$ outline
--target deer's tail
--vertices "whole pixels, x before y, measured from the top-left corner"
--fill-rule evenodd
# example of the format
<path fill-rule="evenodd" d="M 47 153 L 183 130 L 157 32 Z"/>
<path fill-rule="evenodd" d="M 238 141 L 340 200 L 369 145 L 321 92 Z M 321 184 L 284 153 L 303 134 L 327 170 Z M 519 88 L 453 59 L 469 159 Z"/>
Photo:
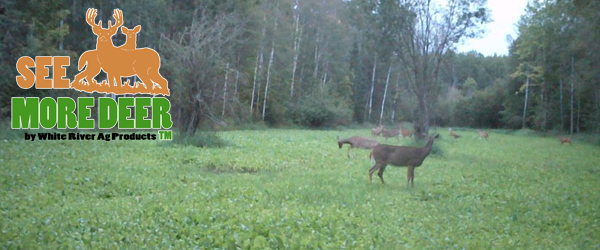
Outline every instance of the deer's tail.
<path fill-rule="evenodd" d="M 87 53 L 83 53 L 80 57 L 78 63 L 78 67 L 80 72 L 88 62 L 89 61 L 88 59 L 89 55 Z"/>

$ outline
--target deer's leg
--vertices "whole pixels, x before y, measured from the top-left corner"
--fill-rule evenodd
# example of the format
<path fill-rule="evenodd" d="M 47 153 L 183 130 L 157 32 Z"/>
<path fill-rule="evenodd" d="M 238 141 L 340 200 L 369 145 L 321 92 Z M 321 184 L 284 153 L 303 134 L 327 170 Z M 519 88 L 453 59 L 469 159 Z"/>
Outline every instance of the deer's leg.
<path fill-rule="evenodd" d="M 347 154 L 348 158 L 350 158 L 350 150 L 352 149 L 351 145 L 348 149 Z"/>
<path fill-rule="evenodd" d="M 151 68 L 148 70 L 148 74 L 151 80 L 155 82 L 161 90 L 162 93 L 167 95 L 169 94 L 168 85 L 167 87 L 168 82 L 165 78 L 160 75 L 158 68 Z M 153 87 L 154 89 L 154 84 Z"/>
<path fill-rule="evenodd" d="M 108 86 L 110 87 L 114 87 L 116 81 L 117 87 L 119 87 L 123 84 L 121 82 L 121 77 L 117 75 L 118 76 L 116 76 L 112 74 L 107 73 Z"/>
<path fill-rule="evenodd" d="M 414 171 L 414 167 L 411 175 L 411 187 L 415 188 L 414 187 L 414 178 L 415 176 Z"/>
<path fill-rule="evenodd" d="M 73 86 L 75 83 L 79 83 L 87 76 L 86 71 L 88 69 L 85 70 L 81 72 L 76 75 L 73 82 L 72 83 Z M 89 81 L 88 82 L 89 84 Z"/>
<path fill-rule="evenodd" d="M 385 170 L 387 165 L 383 165 L 383 166 L 379 168 L 378 175 L 383 185 L 384 184 L 385 184 L 383 176 L 383 174 Z"/>
<path fill-rule="evenodd" d="M 369 171 L 369 183 L 372 183 L 372 177 L 373 173 L 379 169 L 384 164 L 376 163 Z"/>
<path fill-rule="evenodd" d="M 152 88 L 150 88 L 150 91 L 154 92 L 154 84 L 151 79 L 147 72 L 144 70 L 140 71 L 142 72 L 136 72 L 139 78 L 144 85 L 148 87 L 152 86 Z"/>
<path fill-rule="evenodd" d="M 93 63 L 88 63 L 88 64 L 84 70 L 80 73 L 76 75 L 74 80 L 73 83 L 79 83 L 81 82 L 85 79 L 87 81 L 88 85 L 91 83 L 93 78 L 97 76 L 100 72 L 101 71 L 101 67 L 91 64 Z"/>
<path fill-rule="evenodd" d="M 410 183 L 413 181 L 414 177 L 414 167 L 412 166 L 408 166 L 407 177 L 407 188 L 408 188 Z M 413 186 L 414 188 L 414 184 L 413 182 Z"/>

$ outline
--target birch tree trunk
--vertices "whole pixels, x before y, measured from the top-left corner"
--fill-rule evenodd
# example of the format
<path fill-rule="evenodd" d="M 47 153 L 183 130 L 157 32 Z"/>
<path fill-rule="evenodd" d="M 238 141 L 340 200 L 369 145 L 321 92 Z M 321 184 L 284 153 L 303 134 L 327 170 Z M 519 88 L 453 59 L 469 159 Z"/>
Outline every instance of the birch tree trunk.
<path fill-rule="evenodd" d="M 266 36 L 266 24 L 267 20 L 266 19 L 266 15 L 264 15 L 263 18 L 263 24 L 261 36 L 260 46 L 258 64 L 258 72 L 255 76 L 258 74 L 259 76 L 262 75 L 263 71 L 264 53 L 264 40 Z M 260 96 L 261 84 L 260 77 L 259 77 L 257 83 L 258 85 L 256 89 L 256 107 L 257 111 L 259 110 Z M 251 105 L 251 109 L 253 108 Z"/>
<path fill-rule="evenodd" d="M 226 70 L 224 85 L 223 90 L 223 101 L 222 112 L 221 117 L 224 117 L 225 113 L 225 110 L 227 102 L 227 95 L 228 79 L 229 67 L 229 63 L 227 63 Z"/>
<path fill-rule="evenodd" d="M 564 129 L 564 115 L 563 92 L 563 79 L 561 76 L 560 83 L 560 115 L 561 131 L 565 130 Z"/>
<path fill-rule="evenodd" d="M 300 10 L 300 8 L 298 0 L 296 0 L 295 3 L 294 9 L 295 19 L 295 33 L 294 31 L 295 36 L 293 49 L 294 49 L 293 65 L 292 74 L 290 94 L 290 98 L 293 97 L 295 81 L 295 76 L 297 68 L 299 53 L 299 49 L 301 40 L 302 32 L 299 32 Z"/>
<path fill-rule="evenodd" d="M 381 106 L 380 120 L 379 122 L 380 126 L 382 124 L 384 111 L 387 94 L 388 87 L 389 83 L 392 66 L 390 63 L 386 80 L 386 84 L 385 86 L 383 98 Z"/>
<path fill-rule="evenodd" d="M 259 66 L 260 52 L 261 51 L 257 52 L 257 55 L 255 67 L 253 79 L 253 85 L 251 101 L 250 110 L 250 114 L 253 115 L 255 95 L 256 91 L 257 75 Z"/>
<path fill-rule="evenodd" d="M 572 55 L 571 57 L 571 83 L 570 110 L 570 133 L 572 136 L 574 129 L 574 59 Z"/>
<path fill-rule="evenodd" d="M 580 133 L 580 125 L 581 107 L 581 88 L 578 87 L 577 90 L 577 111 L 576 132 L 579 133 Z"/>
<path fill-rule="evenodd" d="M 262 85 L 259 77 L 259 81 L 256 83 L 258 84 L 257 89 L 257 94 L 256 107 L 257 111 L 260 111 L 260 106 L 259 108 L 261 92 Z M 259 70 L 259 75 L 260 77 L 263 73 L 264 55 L 265 54 L 261 52 L 260 58 L 259 63 L 260 61 Z"/>
<path fill-rule="evenodd" d="M 313 77 L 316 78 L 317 76 L 318 71 L 319 67 L 319 57 L 320 59 L 319 50 L 319 45 L 320 29 L 318 28 L 317 30 L 315 46 L 315 59 L 314 57 L 315 63 L 315 67 L 313 73 Z"/>
<path fill-rule="evenodd" d="M 546 101 L 547 97 L 546 82 L 545 76 L 542 82 L 542 88 L 541 92 L 542 96 L 542 114 L 543 118 L 542 125 L 542 131 L 547 131 L 547 105 Z M 542 49 L 543 67 L 546 67 L 546 50 Z"/>
<path fill-rule="evenodd" d="M 398 76 L 395 89 L 394 92 L 394 94 L 392 106 L 391 119 L 391 123 L 394 123 L 395 119 L 395 115 L 397 99 L 399 89 L 400 75 L 398 75 Z"/>
<path fill-rule="evenodd" d="M 527 77 L 525 89 L 525 99 L 523 112 L 522 121 L 522 128 L 524 129 L 526 126 L 526 118 L 528 102 L 529 92 L 529 73 L 527 73 Z"/>
<path fill-rule="evenodd" d="M 239 70 L 238 70 L 240 66 L 240 55 L 238 54 L 236 66 L 235 71 L 236 73 L 234 87 L 233 99 L 237 101 L 238 88 L 239 74 Z"/>
<path fill-rule="evenodd" d="M 264 121 L 265 119 L 266 109 L 268 93 L 268 89 L 270 81 L 271 71 L 272 66 L 273 62 L 274 52 L 274 41 L 272 41 L 272 46 L 271 50 L 269 63 L 267 71 L 267 76 L 264 95 L 263 101 L 262 114 L 262 120 Z"/>
<path fill-rule="evenodd" d="M 328 66 L 329 62 L 328 58 L 326 58 L 324 64 L 323 75 L 321 78 L 322 81 L 321 86 L 321 90 L 323 90 L 326 82 L 327 76 Z M 324 52 L 326 53 L 327 51 L 329 39 L 327 37 L 325 40 L 325 45 L 324 45 L 319 53 L 319 61 L 321 56 Z"/>
<path fill-rule="evenodd" d="M 63 43 L 64 38 L 62 37 L 61 36 L 59 43 L 59 50 L 61 50 L 62 51 L 64 46 Z M 60 23 L 59 21 L 59 27 L 62 27 L 64 23 L 64 20 L 61 19 Z"/>
<path fill-rule="evenodd" d="M 542 114 L 543 112 L 542 130 L 545 131 L 547 130 L 547 116 L 546 93 L 546 84 L 545 79 L 542 84 L 542 94 L 541 99 L 542 97 L 542 110 L 543 108 Z"/>
<path fill-rule="evenodd" d="M 266 115 L 266 110 L 268 94 L 268 90 L 270 82 L 271 75 L 271 71 L 274 59 L 274 40 L 278 25 L 278 10 L 279 2 L 277 2 L 275 13 L 274 27 L 270 57 L 267 72 L 267 76 L 263 101 L 262 114 L 262 119 L 264 122 Z"/>
<path fill-rule="evenodd" d="M 596 108 L 597 106 L 596 115 L 596 121 L 597 119 L 596 126 L 596 132 L 599 132 L 600 130 L 600 87 L 597 87 L 596 90 Z"/>
<path fill-rule="evenodd" d="M 239 74 L 239 70 L 236 70 L 236 74 L 234 86 L 234 91 L 233 98 L 236 99 L 237 99 L 238 90 Z"/>
<path fill-rule="evenodd" d="M 325 62 L 325 66 L 323 71 L 323 75 L 322 80 L 321 87 L 322 91 L 324 87 L 327 80 L 327 78 L 328 68 L 329 62 L 326 58 Z"/>
<path fill-rule="evenodd" d="M 377 63 L 377 54 L 375 54 L 375 58 L 374 63 L 372 74 L 372 79 L 370 92 L 368 106 L 368 121 L 371 121 L 372 105 L 374 89 L 375 80 Z"/>

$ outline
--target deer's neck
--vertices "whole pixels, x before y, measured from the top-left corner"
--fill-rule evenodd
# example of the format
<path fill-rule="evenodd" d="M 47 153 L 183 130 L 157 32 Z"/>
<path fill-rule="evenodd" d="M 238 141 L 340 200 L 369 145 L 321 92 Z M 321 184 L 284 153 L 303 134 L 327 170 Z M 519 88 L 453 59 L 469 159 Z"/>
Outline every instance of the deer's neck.
<path fill-rule="evenodd" d="M 134 39 L 130 40 L 127 40 L 123 46 L 121 47 L 135 49 L 137 47 L 136 40 Z"/>
<path fill-rule="evenodd" d="M 347 139 L 341 139 L 343 140 L 339 140 L 338 142 L 344 144 L 352 144 L 351 141 L 350 141 Z"/>
<path fill-rule="evenodd" d="M 111 50 L 115 48 L 113 44 L 112 39 L 110 39 L 108 40 L 103 42 L 99 41 L 97 41 L 97 46 L 96 46 L 98 51 L 107 51 Z"/>
<path fill-rule="evenodd" d="M 428 156 L 430 153 L 432 149 L 433 141 L 434 141 L 433 139 L 429 139 L 425 147 L 423 147 L 423 153 L 422 157 L 424 158 Z"/>

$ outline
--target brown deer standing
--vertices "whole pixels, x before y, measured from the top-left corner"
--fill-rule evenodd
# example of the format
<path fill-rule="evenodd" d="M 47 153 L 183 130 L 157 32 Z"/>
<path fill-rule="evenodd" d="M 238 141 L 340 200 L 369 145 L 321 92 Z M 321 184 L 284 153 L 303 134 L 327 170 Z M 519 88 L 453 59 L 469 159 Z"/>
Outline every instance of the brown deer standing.
<path fill-rule="evenodd" d="M 383 177 L 383 174 L 388 164 L 400 167 L 408 166 L 407 179 L 407 187 L 411 184 L 414 188 L 414 169 L 422 164 L 425 158 L 430 154 L 434 140 L 439 138 L 439 133 L 429 137 L 427 144 L 423 148 L 401 146 L 397 146 L 381 144 L 374 147 L 371 153 L 376 163 L 369 171 L 369 182 L 372 183 L 372 176 L 375 171 L 378 171 L 378 175 L 382 183 L 385 184 Z"/>
<path fill-rule="evenodd" d="M 569 143 L 567 144 L 572 145 L 572 142 L 570 137 L 558 137 L 561 143 L 562 146 L 565 143 Z"/>
<path fill-rule="evenodd" d="M 400 131 L 403 138 L 403 139 L 407 137 L 412 138 L 413 134 L 413 131 L 409 130 L 405 130 L 401 127 L 400 129 L 402 130 Z"/>
<path fill-rule="evenodd" d="M 350 150 L 354 148 L 369 149 L 371 149 L 380 143 L 372 139 L 363 137 L 356 136 L 345 139 L 341 140 L 337 136 L 338 144 L 339 148 L 341 149 L 344 143 L 345 144 L 349 144 L 350 146 L 348 149 L 348 158 L 350 158 Z"/>
<path fill-rule="evenodd" d="M 376 128 L 372 129 L 371 134 L 372 137 L 376 137 L 380 135 L 382 130 L 383 130 L 383 125 L 380 125 Z"/>
<path fill-rule="evenodd" d="M 487 141 L 489 136 L 488 133 L 482 130 L 477 130 L 477 134 L 478 133 L 480 137 L 485 138 Z"/>
<path fill-rule="evenodd" d="M 386 140 L 387 142 L 387 139 L 392 137 L 396 137 L 396 138 L 399 143 L 399 136 L 400 132 L 399 130 L 391 129 L 387 129 L 383 128 L 382 130 L 382 134 L 383 136 Z"/>
<path fill-rule="evenodd" d="M 452 128 L 449 128 L 450 136 L 451 136 L 456 139 L 460 138 L 461 136 L 453 131 L 452 132 Z"/>

